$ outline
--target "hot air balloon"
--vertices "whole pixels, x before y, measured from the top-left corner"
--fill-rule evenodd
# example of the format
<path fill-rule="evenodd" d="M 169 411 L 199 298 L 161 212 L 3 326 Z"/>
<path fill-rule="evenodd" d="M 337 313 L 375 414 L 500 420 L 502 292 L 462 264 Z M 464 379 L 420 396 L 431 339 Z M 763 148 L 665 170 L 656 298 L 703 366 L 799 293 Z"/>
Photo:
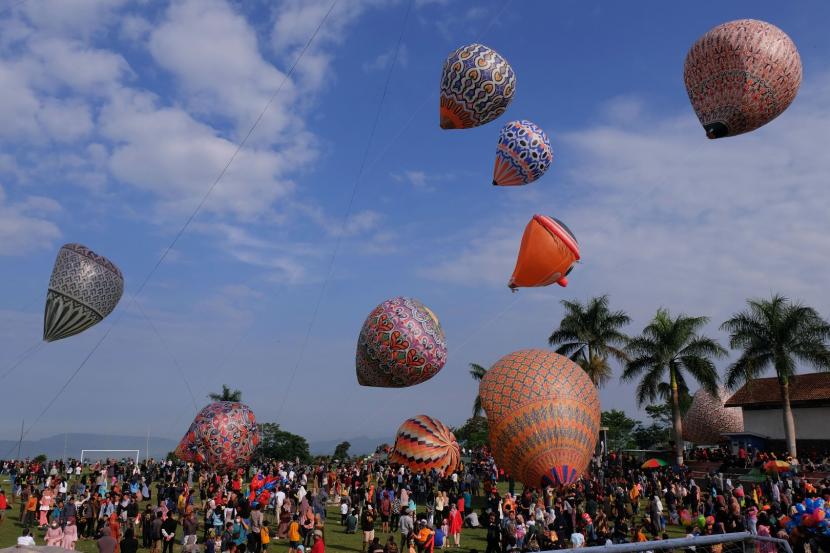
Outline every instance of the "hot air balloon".
<path fill-rule="evenodd" d="M 65 244 L 59 251 L 55 262 L 49 284 L 45 306 L 43 338 L 47 343 L 78 334 L 101 321 L 114 310 L 123 293 L 124 283 L 122 274 L 116 265 L 106 258 L 79 244 Z"/>
<path fill-rule="evenodd" d="M 522 239 L 516 265 L 509 283 L 509 288 L 546 286 L 555 282 L 564 287 L 568 284 L 567 276 L 580 257 L 578 244 L 573 234 L 564 223 L 554 218 L 535 214 L 526 227 Z"/>
<path fill-rule="evenodd" d="M 600 425 L 600 404 L 597 390 L 585 372 L 575 363 L 563 356 L 547 350 L 529 349 L 514 352 L 502 358 L 489 370 L 481 381 L 479 393 L 489 424 L 489 440 L 497 464 L 527 486 L 540 487 L 550 483 L 563 485 L 572 483 L 584 472 L 594 452 Z"/>
<path fill-rule="evenodd" d="M 195 420 L 194 420 L 187 432 L 182 438 L 174 452 L 174 455 L 181 460 L 187 462 L 205 462 L 204 458 L 198 450 L 196 439 L 196 434 L 198 430 L 198 427 Z"/>
<path fill-rule="evenodd" d="M 483 125 L 497 118 L 506 110 L 512 99 L 515 92 L 516 80 L 513 70 L 504 58 L 495 51 L 483 45 L 474 43 L 460 48 L 448 56 L 444 63 L 441 83 L 440 106 L 440 126 L 444 129 L 465 129 Z"/>
<path fill-rule="evenodd" d="M 403 297 L 395 297 L 380 304 L 369 314 L 359 334 L 356 356 L 356 369 L 358 381 L 361 385 L 381 387 L 407 387 L 426 381 L 435 375 L 445 364 L 447 351 L 444 334 L 435 314 L 417 299 Z"/>
<path fill-rule="evenodd" d="M 508 122 L 500 131 L 494 169 L 493 184 L 503 186 L 524 185 L 539 179 L 547 170 L 552 162 L 553 156 L 549 140 L 545 132 L 532 122 L 525 120 Z"/>
<path fill-rule="evenodd" d="M 728 433 L 743 432 L 744 428 L 742 412 L 741 408 L 737 407 L 728 408 L 724 406 L 730 395 L 726 390 L 720 388 L 718 396 L 714 396 L 704 389 L 700 389 L 694 395 L 691 405 L 685 415 L 682 422 L 683 436 L 685 440 L 693 443 L 710 445 L 720 443 L 724 439 L 722 435 Z"/>
<path fill-rule="evenodd" d="M 424 415 L 419 415 L 405 421 L 398 430 L 394 446 L 389 458 L 391 463 L 405 465 L 415 472 L 428 472 L 434 469 L 445 474 L 450 474 L 458 468 L 460 463 L 460 453 L 459 446 L 454 435 L 449 428 L 437 419 Z"/>
<path fill-rule="evenodd" d="M 247 406 L 239 402 L 217 401 L 206 406 L 197 414 L 188 432 L 183 438 L 176 450 L 176 454 L 183 460 L 191 460 L 206 464 L 216 470 L 231 470 L 249 463 L 260 440 L 253 411 Z"/>
<path fill-rule="evenodd" d="M 802 79 L 802 68 L 799 53 L 789 36 L 772 24 L 752 19 L 744 19 L 721 24 L 703 35 L 691 48 L 686 57 L 684 72 L 684 80 L 691 104 L 710 139 L 732 136 L 752 131 L 768 123 L 783 112 L 795 98 Z"/>

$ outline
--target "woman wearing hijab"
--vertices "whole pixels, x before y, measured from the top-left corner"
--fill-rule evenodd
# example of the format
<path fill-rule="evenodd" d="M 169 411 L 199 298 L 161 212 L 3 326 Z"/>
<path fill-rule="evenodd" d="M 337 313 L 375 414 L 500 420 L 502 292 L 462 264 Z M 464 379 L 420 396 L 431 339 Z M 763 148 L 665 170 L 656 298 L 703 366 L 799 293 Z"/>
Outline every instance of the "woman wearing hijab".
<path fill-rule="evenodd" d="M 63 537 L 61 545 L 64 549 L 73 550 L 75 549 L 75 545 L 78 539 L 78 531 L 74 517 L 70 517 L 67 521 L 63 533 Z"/>
<path fill-rule="evenodd" d="M 50 525 L 46 533 L 45 537 L 47 546 L 54 546 L 59 547 L 61 546 L 64 535 L 63 531 L 58 524 L 58 520 L 53 520 Z"/>

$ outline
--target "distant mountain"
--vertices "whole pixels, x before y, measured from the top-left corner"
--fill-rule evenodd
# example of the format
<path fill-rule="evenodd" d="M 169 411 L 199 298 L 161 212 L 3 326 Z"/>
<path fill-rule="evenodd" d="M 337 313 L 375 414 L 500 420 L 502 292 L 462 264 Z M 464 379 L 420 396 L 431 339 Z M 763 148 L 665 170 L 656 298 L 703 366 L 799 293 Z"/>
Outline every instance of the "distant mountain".
<path fill-rule="evenodd" d="M 126 436 L 83 433 L 67 433 L 53 436 L 34 441 L 24 440 L 21 445 L 20 456 L 29 458 L 42 454 L 51 459 L 68 458 L 80 458 L 82 449 L 124 449 L 139 450 L 141 460 L 147 457 L 148 436 Z M 178 442 L 172 439 L 155 437 L 150 436 L 149 441 L 149 456 L 157 459 L 163 458 L 177 446 Z M 0 440 L 0 458 L 16 457 L 18 450 L 18 441 L 6 440 Z M 95 453 L 89 452 L 87 458 L 92 456 L 135 457 L 135 452 L 107 452 Z"/>
<path fill-rule="evenodd" d="M 366 455 L 374 453 L 378 445 L 385 443 L 390 444 L 394 443 L 394 438 L 371 438 L 365 436 L 327 440 L 314 441 L 309 444 L 311 455 L 332 455 L 337 445 L 344 441 L 348 441 L 351 446 L 349 452 L 350 455 Z"/>

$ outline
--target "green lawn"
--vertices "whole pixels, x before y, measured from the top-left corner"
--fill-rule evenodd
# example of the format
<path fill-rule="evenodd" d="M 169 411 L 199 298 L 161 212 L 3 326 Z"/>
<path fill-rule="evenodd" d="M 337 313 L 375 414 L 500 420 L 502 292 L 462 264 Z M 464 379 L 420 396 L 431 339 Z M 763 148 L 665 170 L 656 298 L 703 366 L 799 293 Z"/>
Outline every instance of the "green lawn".
<path fill-rule="evenodd" d="M 362 548 L 362 534 L 345 534 L 339 523 L 339 510 L 337 506 L 333 505 L 328 508 L 328 522 L 326 526 L 326 546 L 327 552 L 360 552 Z M 19 504 L 15 503 L 12 509 L 8 511 L 6 519 L 0 526 L 0 548 L 14 545 L 21 532 L 18 516 L 19 510 Z M 462 532 L 461 540 L 462 550 L 467 551 L 473 547 L 482 553 L 486 548 L 486 531 L 482 529 L 471 529 L 465 528 Z M 85 553 L 97 553 L 95 541 L 78 541 L 76 549 Z M 270 552 L 282 552 L 287 551 L 288 545 L 286 540 L 279 541 L 273 538 L 268 548 Z M 667 531 L 672 538 L 685 536 L 685 531 L 679 526 L 669 526 Z M 45 544 L 43 531 L 35 529 L 35 538 L 39 546 Z M 272 536 L 276 536 L 273 513 L 267 517 Z M 1 479 L 0 485 L 10 497 L 10 487 L 7 479 Z M 376 535 L 384 544 L 388 535 L 376 530 Z M 501 484 L 499 490 L 503 493 L 507 491 L 507 484 Z M 474 498 L 474 506 L 477 510 L 481 507 Z M 645 502 L 641 507 L 641 514 L 646 510 Z M 395 530 L 393 534 L 397 541 L 400 537 Z M 178 544 L 175 548 L 176 553 L 181 550 Z M 178 534 L 182 534 L 180 525 Z M 450 547 L 449 551 L 458 551 Z M 141 504 L 142 510 L 146 504 Z M 200 529 L 199 535 L 200 539 L 202 534 Z M 380 529 L 380 522 L 376 527 Z"/>

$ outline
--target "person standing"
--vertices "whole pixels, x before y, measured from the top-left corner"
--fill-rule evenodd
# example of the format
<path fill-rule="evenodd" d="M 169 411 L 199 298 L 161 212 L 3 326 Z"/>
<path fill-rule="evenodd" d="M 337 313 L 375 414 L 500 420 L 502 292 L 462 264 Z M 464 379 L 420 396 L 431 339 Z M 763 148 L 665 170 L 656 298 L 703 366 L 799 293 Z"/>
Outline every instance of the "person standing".
<path fill-rule="evenodd" d="M 361 527 L 363 534 L 362 551 L 365 552 L 369 543 L 371 543 L 375 535 L 375 517 L 374 510 L 371 504 L 368 504 L 361 517 Z"/>
<path fill-rule="evenodd" d="M 101 536 L 96 543 L 98 549 L 98 553 L 115 553 L 118 543 L 111 535 L 110 529 L 108 526 L 104 526 L 101 532 Z"/>
<path fill-rule="evenodd" d="M 407 507 L 403 507 L 399 523 L 399 529 L 401 536 L 401 540 L 400 551 L 407 551 L 407 545 L 409 536 L 414 530 L 414 520 Z"/>
<path fill-rule="evenodd" d="M 314 543 L 311 549 L 311 553 L 325 553 L 325 546 L 322 532 L 318 530 L 314 530 Z"/>
<path fill-rule="evenodd" d="M 452 536 L 453 542 L 455 548 L 460 548 L 460 539 L 463 523 L 463 519 L 460 511 L 453 505 L 450 510 L 448 519 L 449 525 L 449 536 Z"/>
<path fill-rule="evenodd" d="M 0 488 L 0 524 L 1 526 L 6 516 L 6 510 L 10 508 L 4 490 Z"/>
<path fill-rule="evenodd" d="M 178 524 L 173 513 L 169 512 L 166 520 L 164 520 L 161 527 L 162 543 L 162 553 L 173 553 L 173 548 L 175 541 L 175 536 Z"/>
<path fill-rule="evenodd" d="M 152 544 L 151 553 L 160 553 L 160 546 L 162 538 L 162 529 L 163 523 L 161 511 L 158 511 L 151 523 L 151 542 Z"/>
<path fill-rule="evenodd" d="M 137 553 L 138 549 L 138 540 L 134 536 L 134 531 L 132 527 L 128 527 L 125 533 L 123 538 L 120 543 L 120 553 Z"/>
<path fill-rule="evenodd" d="M 260 553 L 262 546 L 262 540 L 263 516 L 259 504 L 256 504 L 252 509 L 250 517 L 250 532 L 248 535 L 248 550 L 254 553 Z"/>

